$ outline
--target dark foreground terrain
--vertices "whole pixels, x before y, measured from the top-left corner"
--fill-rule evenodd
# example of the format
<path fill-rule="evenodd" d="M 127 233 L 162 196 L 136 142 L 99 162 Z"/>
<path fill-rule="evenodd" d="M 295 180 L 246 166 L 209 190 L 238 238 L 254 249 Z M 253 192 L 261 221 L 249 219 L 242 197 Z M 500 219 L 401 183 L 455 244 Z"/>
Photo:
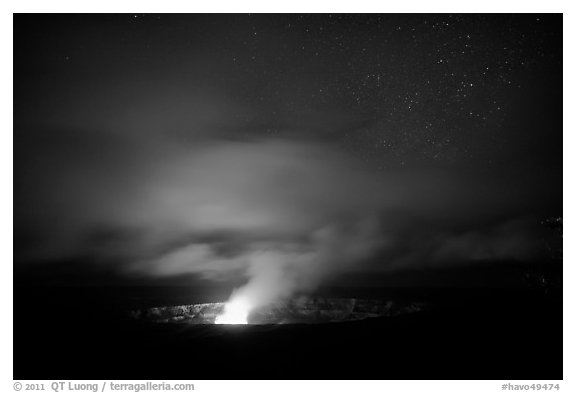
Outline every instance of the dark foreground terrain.
<path fill-rule="evenodd" d="M 392 298 L 427 302 L 433 306 L 416 313 L 348 322 L 308 325 L 229 326 L 162 324 L 131 320 L 125 316 L 131 308 L 190 303 L 194 295 L 187 288 L 118 288 L 94 287 L 82 288 L 15 285 L 14 294 L 14 379 L 393 379 L 562 379 L 562 299 L 560 290 L 525 289 L 503 290 L 486 289 L 377 291 L 364 289 L 353 291 L 356 297 Z"/>

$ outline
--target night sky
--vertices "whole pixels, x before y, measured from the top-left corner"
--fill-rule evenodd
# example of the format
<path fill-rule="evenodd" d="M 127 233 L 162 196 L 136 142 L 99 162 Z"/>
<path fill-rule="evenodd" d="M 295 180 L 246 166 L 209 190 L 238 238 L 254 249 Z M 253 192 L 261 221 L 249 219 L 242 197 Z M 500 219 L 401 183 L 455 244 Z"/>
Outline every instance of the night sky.
<path fill-rule="evenodd" d="M 541 221 L 562 215 L 562 15 L 16 15 L 14 19 L 15 262 L 24 266 L 40 261 L 79 260 L 75 266 L 104 266 L 122 277 L 174 277 L 193 274 L 219 282 L 239 275 L 268 282 L 299 282 L 297 290 L 319 286 L 332 273 L 542 259 L 546 251 Z M 291 292 L 296 284 L 286 284 L 280 291 Z"/>

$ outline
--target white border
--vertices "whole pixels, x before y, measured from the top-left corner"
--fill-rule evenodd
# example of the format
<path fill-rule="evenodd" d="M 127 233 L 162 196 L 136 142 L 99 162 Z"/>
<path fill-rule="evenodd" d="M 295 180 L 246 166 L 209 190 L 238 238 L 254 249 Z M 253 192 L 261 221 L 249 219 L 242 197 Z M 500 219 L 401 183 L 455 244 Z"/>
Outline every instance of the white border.
<path fill-rule="evenodd" d="M 0 170 L 2 182 L 2 190 L 0 248 L 3 256 L 0 271 L 2 282 L 0 286 L 1 333 L 0 384 L 2 391 L 13 391 L 12 369 L 13 333 L 12 306 L 13 187 L 13 137 L 12 132 L 13 110 L 12 13 L 75 12 L 179 13 L 246 12 L 285 12 L 306 13 L 310 12 L 343 13 L 363 12 L 398 13 L 410 12 L 427 13 L 452 12 L 485 13 L 564 13 L 564 201 L 576 201 L 574 180 L 572 174 L 576 173 L 576 162 L 570 148 L 574 147 L 576 126 L 570 114 L 575 106 L 570 94 L 575 88 L 572 70 L 576 70 L 573 47 L 576 37 L 574 33 L 574 1 L 531 0 L 527 1 L 486 0 L 471 2 L 452 0 L 369 1 L 328 1 L 293 0 L 288 3 L 258 0 L 200 2 L 196 1 L 104 0 L 89 2 L 68 0 L 34 1 L 10 1 L 2 2 L 2 19 L 0 23 L 3 53 L 7 55 L 2 62 L 2 84 L 3 102 L 0 108 L 6 129 L 0 134 Z M 525 383 L 520 381 L 194 381 L 198 391 L 242 391 L 259 392 L 328 389 L 335 392 L 368 391 L 404 392 L 408 391 L 439 392 L 489 392 L 501 390 L 502 383 Z M 574 275 L 574 233 L 572 224 L 575 218 L 573 204 L 564 203 L 564 235 L 566 239 L 564 253 L 564 380 L 561 384 L 561 391 L 574 391 L 574 372 L 575 368 L 573 334 L 576 330 L 574 319 L 574 286 L 572 282 Z M 539 384 L 552 381 L 532 381 Z"/>
<path fill-rule="evenodd" d="M 509 1 L 503 0 L 486 0 L 471 2 L 459 0 L 437 0 L 385 1 L 363 0 L 346 1 L 342 0 L 294 0 L 287 2 L 278 2 L 262 0 L 247 0 L 237 1 L 233 0 L 203 1 L 167 0 L 163 1 L 151 0 L 107 0 L 88 2 L 69 0 L 44 1 L 40 0 L 27 1 L 7 0 L 9 12 L 28 13 L 81 13 L 85 12 L 108 13 L 560 13 L 565 12 L 568 7 L 569 1 L 550 0 L 545 1 L 537 0 Z"/>

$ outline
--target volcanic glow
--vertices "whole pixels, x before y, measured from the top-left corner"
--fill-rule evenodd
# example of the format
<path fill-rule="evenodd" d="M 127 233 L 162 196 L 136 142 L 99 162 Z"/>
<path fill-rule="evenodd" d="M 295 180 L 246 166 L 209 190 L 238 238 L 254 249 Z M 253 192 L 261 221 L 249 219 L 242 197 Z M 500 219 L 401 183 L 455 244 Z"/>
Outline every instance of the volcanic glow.
<path fill-rule="evenodd" d="M 232 300 L 225 304 L 224 312 L 215 319 L 215 324 L 247 324 L 249 320 L 247 320 L 249 312 L 251 308 L 250 303 L 246 299 L 238 297 Z"/>

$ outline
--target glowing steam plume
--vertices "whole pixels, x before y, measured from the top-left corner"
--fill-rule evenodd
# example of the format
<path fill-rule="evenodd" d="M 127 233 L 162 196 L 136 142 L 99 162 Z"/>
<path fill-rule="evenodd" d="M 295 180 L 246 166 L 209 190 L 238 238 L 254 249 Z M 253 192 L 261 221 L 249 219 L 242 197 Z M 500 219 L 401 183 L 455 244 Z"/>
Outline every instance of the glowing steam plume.
<path fill-rule="evenodd" d="M 226 304 L 224 309 L 224 313 L 219 316 L 215 318 L 215 324 L 248 324 L 248 315 L 251 309 L 250 303 L 245 299 L 241 297 L 237 297 L 232 299 Z"/>
<path fill-rule="evenodd" d="M 216 318 L 215 324 L 246 324 L 250 311 L 312 290 L 332 274 L 344 271 L 374 251 L 380 245 L 378 229 L 368 220 L 350 224 L 350 228 L 326 227 L 314 232 L 309 243 L 306 247 L 295 245 L 270 245 L 265 249 L 255 251 L 249 255 L 249 266 L 247 272 L 249 279 L 247 283 L 234 291 L 224 309 L 223 314 Z"/>

